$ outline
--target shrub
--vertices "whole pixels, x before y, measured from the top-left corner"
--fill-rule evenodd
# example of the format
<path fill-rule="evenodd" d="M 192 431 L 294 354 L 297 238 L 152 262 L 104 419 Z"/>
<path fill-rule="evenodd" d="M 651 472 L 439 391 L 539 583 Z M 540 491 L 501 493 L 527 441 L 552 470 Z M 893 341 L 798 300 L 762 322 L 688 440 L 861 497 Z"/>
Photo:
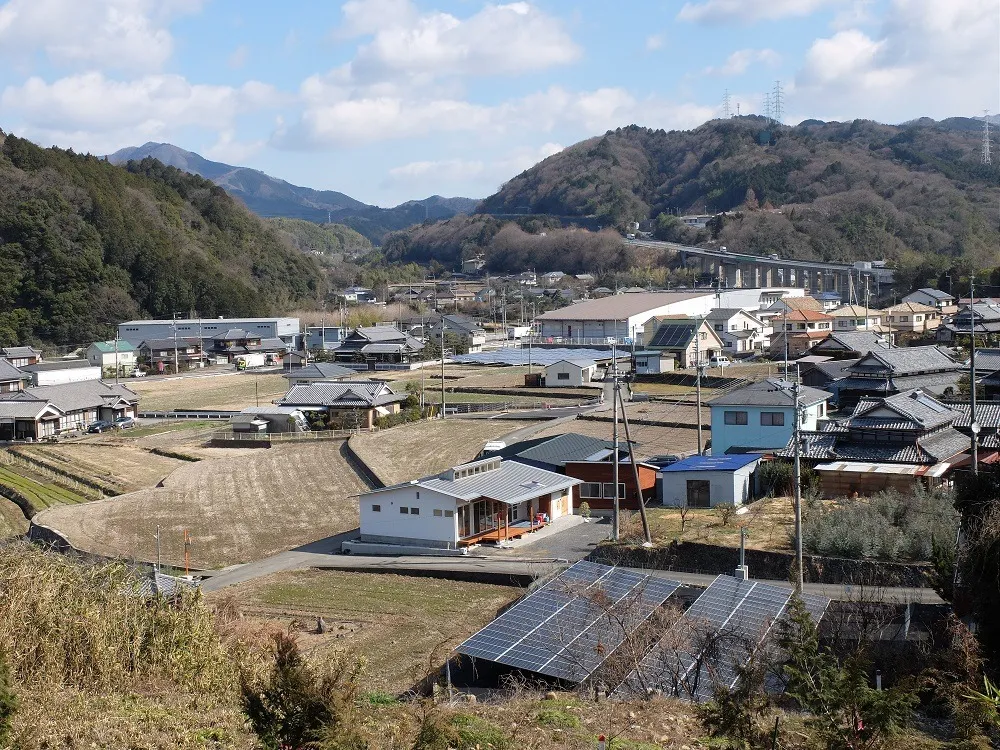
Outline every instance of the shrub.
<path fill-rule="evenodd" d="M 5 746 L 11 731 L 14 715 L 17 709 L 18 699 L 13 689 L 10 672 L 6 658 L 0 652 L 0 746 Z"/>
<path fill-rule="evenodd" d="M 714 506 L 714 510 L 721 520 L 723 526 L 727 526 L 729 521 L 735 513 L 736 509 L 732 503 L 720 503 Z"/>
<path fill-rule="evenodd" d="M 791 494 L 792 490 L 793 472 L 792 464 L 787 461 L 764 461 L 757 470 L 757 475 L 761 491 L 766 496 L 781 496 Z"/>
<path fill-rule="evenodd" d="M 579 514 L 582 518 L 587 519 L 591 518 L 592 513 L 591 508 L 588 503 L 585 501 L 580 503 L 579 510 Z"/>
<path fill-rule="evenodd" d="M 866 499 L 841 499 L 832 509 L 809 513 L 804 521 L 803 544 L 806 551 L 813 554 L 859 559 L 868 558 L 892 561 L 926 561 L 932 559 L 934 540 L 949 540 L 955 538 L 959 521 L 949 492 L 927 492 L 918 488 L 912 496 L 905 496 L 894 490 L 885 491 Z"/>
<path fill-rule="evenodd" d="M 580 719 L 575 715 L 556 709 L 543 709 L 537 713 L 537 721 L 540 725 L 553 728 L 570 729 L 580 726 Z"/>

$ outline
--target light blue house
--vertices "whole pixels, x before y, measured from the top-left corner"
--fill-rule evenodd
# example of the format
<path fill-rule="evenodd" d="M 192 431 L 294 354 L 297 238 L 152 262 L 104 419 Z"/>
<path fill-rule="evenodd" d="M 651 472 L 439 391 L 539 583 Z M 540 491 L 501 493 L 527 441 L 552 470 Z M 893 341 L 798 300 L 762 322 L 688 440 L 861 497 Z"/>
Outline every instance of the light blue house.
<path fill-rule="evenodd" d="M 716 456 L 737 453 L 784 448 L 793 435 L 794 403 L 791 383 L 772 377 L 717 397 L 707 402 L 711 410 L 711 455 Z M 827 416 L 827 400 L 833 394 L 803 385 L 799 390 L 799 403 L 802 413 L 801 430 L 817 431 L 817 421 Z"/>

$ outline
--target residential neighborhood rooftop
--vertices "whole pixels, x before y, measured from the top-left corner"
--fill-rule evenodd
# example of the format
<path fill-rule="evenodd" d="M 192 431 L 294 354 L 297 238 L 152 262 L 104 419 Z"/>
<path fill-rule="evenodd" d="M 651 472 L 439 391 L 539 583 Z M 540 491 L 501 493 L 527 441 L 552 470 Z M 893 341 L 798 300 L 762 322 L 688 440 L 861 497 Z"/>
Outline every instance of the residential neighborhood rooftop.
<path fill-rule="evenodd" d="M 692 471 L 735 471 L 761 459 L 759 455 L 739 454 L 730 454 L 717 456 L 690 456 L 667 466 L 661 469 L 662 473 Z"/>
<path fill-rule="evenodd" d="M 794 398 L 792 392 L 792 383 L 776 378 L 769 378 L 746 386 L 714 398 L 706 402 L 711 406 L 794 406 Z M 832 394 L 825 391 L 807 386 L 800 386 L 799 391 L 800 405 L 812 405 L 832 398 Z"/>
<path fill-rule="evenodd" d="M 624 319 L 674 303 L 703 297 L 710 292 L 647 292 L 617 295 L 579 302 L 560 309 L 547 312 L 537 316 L 537 320 L 570 320 L 575 321 Z"/>

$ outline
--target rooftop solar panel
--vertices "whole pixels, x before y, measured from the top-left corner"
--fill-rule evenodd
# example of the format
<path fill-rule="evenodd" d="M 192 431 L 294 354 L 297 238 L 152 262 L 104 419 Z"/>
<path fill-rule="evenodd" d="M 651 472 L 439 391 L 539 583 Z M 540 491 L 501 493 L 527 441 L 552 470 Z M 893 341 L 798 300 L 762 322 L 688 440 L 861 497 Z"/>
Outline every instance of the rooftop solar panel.
<path fill-rule="evenodd" d="M 678 582 L 582 561 L 575 564 L 509 609 L 457 648 L 459 653 L 573 682 L 581 682 L 589 677 L 615 649 L 681 586 Z"/>
<path fill-rule="evenodd" d="M 682 322 L 678 323 L 663 323 L 658 327 L 648 345 L 650 348 L 673 348 L 686 346 L 691 340 L 694 328 L 694 322 Z"/>

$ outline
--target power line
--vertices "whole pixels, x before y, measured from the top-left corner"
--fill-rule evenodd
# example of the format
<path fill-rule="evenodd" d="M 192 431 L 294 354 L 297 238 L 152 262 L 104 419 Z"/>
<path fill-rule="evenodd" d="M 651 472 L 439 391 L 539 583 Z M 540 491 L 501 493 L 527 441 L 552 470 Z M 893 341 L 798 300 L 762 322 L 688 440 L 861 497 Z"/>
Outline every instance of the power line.
<path fill-rule="evenodd" d="M 773 119 L 776 124 L 781 124 L 783 117 L 783 89 L 780 80 L 776 80 L 772 96 L 772 101 Z"/>
<path fill-rule="evenodd" d="M 731 119 L 731 112 L 730 95 L 728 89 L 725 89 L 723 100 L 723 115 L 724 119 Z"/>

